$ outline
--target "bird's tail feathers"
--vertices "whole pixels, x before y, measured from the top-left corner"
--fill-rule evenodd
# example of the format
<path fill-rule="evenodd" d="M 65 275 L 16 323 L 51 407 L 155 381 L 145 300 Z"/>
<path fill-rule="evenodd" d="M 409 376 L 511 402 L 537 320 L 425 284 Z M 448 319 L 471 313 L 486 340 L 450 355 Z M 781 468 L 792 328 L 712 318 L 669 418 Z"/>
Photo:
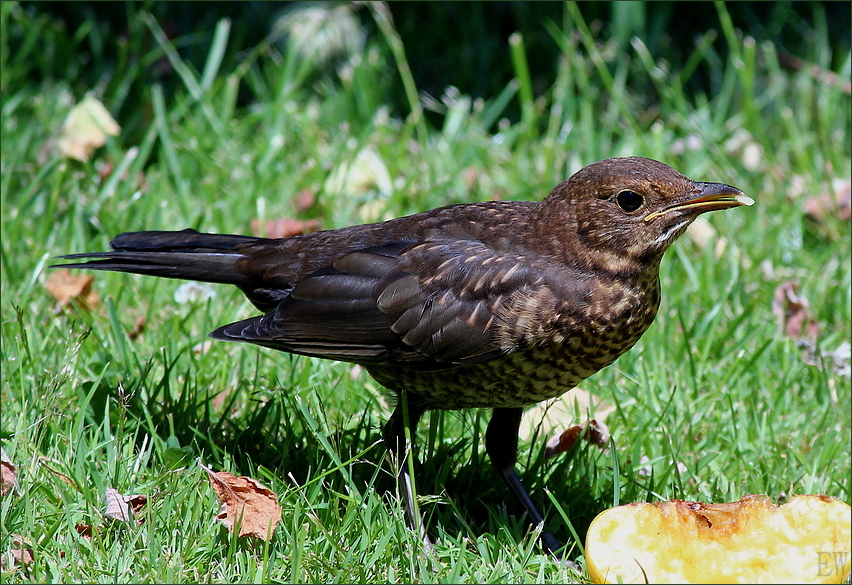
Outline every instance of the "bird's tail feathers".
<path fill-rule="evenodd" d="M 240 285 L 250 285 L 249 278 L 235 269 L 235 262 L 244 257 L 237 249 L 239 245 L 260 242 L 261 238 L 242 236 L 198 233 L 192 229 L 176 232 L 152 231 L 123 233 L 115 237 L 111 244 L 114 251 L 65 255 L 60 259 L 80 261 L 55 267 L 83 267 L 87 269 L 123 272 L 206 282 Z"/>

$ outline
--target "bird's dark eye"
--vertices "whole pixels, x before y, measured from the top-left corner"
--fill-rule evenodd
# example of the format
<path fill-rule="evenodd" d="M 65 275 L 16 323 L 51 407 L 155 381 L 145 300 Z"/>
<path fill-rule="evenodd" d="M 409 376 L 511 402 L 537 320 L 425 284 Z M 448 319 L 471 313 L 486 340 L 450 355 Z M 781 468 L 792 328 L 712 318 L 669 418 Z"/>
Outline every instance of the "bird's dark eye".
<path fill-rule="evenodd" d="M 643 205 L 644 199 L 641 195 L 629 190 L 624 190 L 619 192 L 616 198 L 617 203 L 621 209 L 627 212 L 631 212 L 634 211 Z"/>

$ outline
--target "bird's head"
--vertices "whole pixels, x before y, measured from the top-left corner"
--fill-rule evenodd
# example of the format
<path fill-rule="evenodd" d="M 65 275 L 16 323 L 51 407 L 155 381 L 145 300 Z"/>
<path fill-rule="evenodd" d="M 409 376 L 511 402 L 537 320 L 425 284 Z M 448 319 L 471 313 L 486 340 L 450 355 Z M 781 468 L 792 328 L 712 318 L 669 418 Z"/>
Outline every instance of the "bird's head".
<path fill-rule="evenodd" d="M 603 160 L 585 167 L 560 184 L 541 203 L 535 220 L 541 234 L 549 234 L 548 247 L 583 262 L 617 272 L 655 266 L 669 246 L 700 213 L 753 204 L 752 200 L 737 189 L 725 184 L 692 181 L 665 164 L 646 158 L 630 157 Z M 574 235 L 565 238 L 565 231 L 554 229 L 558 224 Z"/>

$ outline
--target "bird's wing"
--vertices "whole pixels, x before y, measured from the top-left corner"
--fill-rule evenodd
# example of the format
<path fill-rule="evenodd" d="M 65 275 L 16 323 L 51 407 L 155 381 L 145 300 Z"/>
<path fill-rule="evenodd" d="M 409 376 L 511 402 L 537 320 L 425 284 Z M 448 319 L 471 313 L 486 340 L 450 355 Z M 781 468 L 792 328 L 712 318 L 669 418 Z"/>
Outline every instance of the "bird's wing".
<path fill-rule="evenodd" d="M 361 363 L 395 363 L 412 368 L 433 369 L 457 364 L 489 361 L 511 350 L 497 340 L 495 325 L 500 307 L 516 296 L 539 285 L 542 279 L 541 271 L 527 264 L 522 256 L 499 252 L 474 239 L 444 238 L 413 243 L 401 242 L 353 251 L 302 279 L 276 309 L 264 315 L 222 327 L 211 334 L 214 338 L 244 341 L 295 353 Z"/>

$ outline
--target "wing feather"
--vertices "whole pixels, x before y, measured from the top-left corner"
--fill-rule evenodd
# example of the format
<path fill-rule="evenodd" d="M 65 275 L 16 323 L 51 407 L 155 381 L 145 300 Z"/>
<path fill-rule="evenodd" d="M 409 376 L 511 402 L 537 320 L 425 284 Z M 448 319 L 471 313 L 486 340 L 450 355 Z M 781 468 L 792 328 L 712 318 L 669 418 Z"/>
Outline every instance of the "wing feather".
<path fill-rule="evenodd" d="M 499 308 L 519 294 L 527 294 L 542 283 L 541 269 L 522 256 L 491 249 L 483 243 L 454 233 L 416 243 L 400 242 L 353 251 L 302 279 L 276 308 L 265 315 L 223 327 L 210 334 L 217 338 L 245 341 L 296 353 L 362 363 L 396 363 L 427 369 L 445 368 L 454 364 L 489 361 L 513 349 L 501 346 L 497 329 Z"/>

